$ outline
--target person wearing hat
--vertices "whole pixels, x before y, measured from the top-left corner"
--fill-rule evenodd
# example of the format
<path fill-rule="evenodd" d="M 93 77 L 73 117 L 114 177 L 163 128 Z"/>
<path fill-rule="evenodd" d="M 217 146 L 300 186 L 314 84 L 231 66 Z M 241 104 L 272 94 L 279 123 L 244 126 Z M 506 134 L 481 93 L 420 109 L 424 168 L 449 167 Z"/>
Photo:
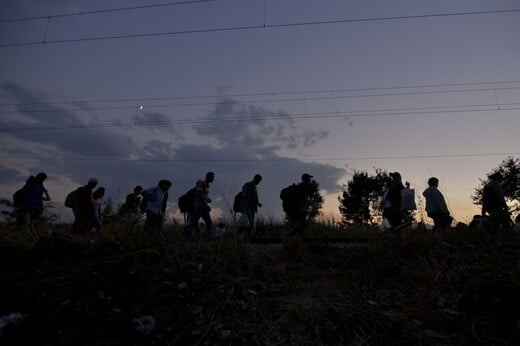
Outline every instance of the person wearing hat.
<path fill-rule="evenodd" d="M 303 237 L 307 222 L 307 217 L 308 197 L 310 193 L 311 185 L 313 176 L 307 173 L 303 173 L 301 177 L 301 181 L 298 185 L 297 183 L 295 191 L 294 207 L 289 209 L 287 213 L 288 222 L 293 227 L 287 235 L 288 236 L 292 236 L 298 234 Z"/>
<path fill-rule="evenodd" d="M 160 231 L 162 228 L 168 196 L 168 191 L 172 184 L 170 180 L 160 180 L 157 186 L 147 189 L 142 192 L 143 197 L 146 198 L 146 206 L 145 210 L 146 216 L 146 221 L 145 228 L 148 229 Z"/>
<path fill-rule="evenodd" d="M 93 189 L 97 186 L 98 182 L 97 178 L 93 177 L 89 179 L 87 184 L 78 188 L 75 193 L 74 204 L 72 208 L 74 215 L 75 219 L 71 230 L 80 233 L 85 233 L 89 225 L 89 218 L 91 210 L 91 202 L 93 191 Z"/>
<path fill-rule="evenodd" d="M 486 216 L 486 213 L 490 215 L 491 222 L 497 229 L 506 228 L 512 225 L 501 184 L 503 177 L 500 172 L 496 172 L 488 176 L 489 181 L 487 182 L 482 191 L 482 216 Z"/>

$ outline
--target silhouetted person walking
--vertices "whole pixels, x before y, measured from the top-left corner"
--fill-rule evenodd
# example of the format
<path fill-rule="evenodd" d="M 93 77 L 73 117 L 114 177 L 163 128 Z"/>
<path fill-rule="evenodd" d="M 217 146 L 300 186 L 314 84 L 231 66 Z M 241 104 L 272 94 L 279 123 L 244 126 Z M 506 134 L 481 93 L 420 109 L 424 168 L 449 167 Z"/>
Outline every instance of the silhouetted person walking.
<path fill-rule="evenodd" d="M 501 185 L 503 177 L 501 173 L 497 172 L 488 176 L 489 180 L 484 187 L 482 193 L 482 216 L 486 216 L 487 212 L 490 216 L 490 220 L 494 229 L 498 230 L 508 228 L 512 226 L 512 222 L 509 215 L 508 207 L 506 203 L 504 194 Z"/>
<path fill-rule="evenodd" d="M 403 222 L 403 215 L 401 211 L 401 207 L 402 201 L 401 191 L 404 190 L 404 185 L 402 184 L 401 177 L 400 173 L 396 172 L 388 173 L 392 179 L 385 200 L 386 206 L 385 211 L 383 216 L 385 217 L 393 228 L 400 226 Z"/>
<path fill-rule="evenodd" d="M 292 236 L 297 234 L 303 237 L 307 222 L 307 212 L 309 200 L 309 196 L 311 192 L 311 184 L 313 176 L 307 173 L 306 173 L 301 176 L 301 182 L 294 187 L 293 192 L 290 193 L 295 195 L 288 198 L 290 201 L 286 212 L 289 225 L 291 229 L 287 236 Z"/>
<path fill-rule="evenodd" d="M 105 188 L 99 187 L 92 194 L 90 203 L 91 205 L 91 209 L 89 219 L 89 231 L 100 232 L 102 227 L 101 215 L 101 211 L 102 199 L 105 193 Z"/>
<path fill-rule="evenodd" d="M 126 197 L 125 202 L 122 206 L 119 215 L 121 221 L 128 225 L 132 226 L 136 224 L 140 218 L 141 214 L 139 208 L 142 192 L 145 190 L 139 185 L 134 187 L 133 193 L 128 194 Z"/>
<path fill-rule="evenodd" d="M 147 201 L 145 210 L 146 214 L 146 221 L 145 228 L 151 230 L 155 230 L 160 231 L 162 228 L 168 196 L 168 191 L 172 184 L 169 180 L 160 180 L 157 186 L 145 190 L 142 194 Z"/>
<path fill-rule="evenodd" d="M 72 227 L 72 231 L 79 233 L 86 233 L 88 226 L 89 218 L 91 214 L 91 200 L 93 192 L 93 189 L 97 186 L 98 182 L 97 178 L 90 178 L 87 185 L 79 187 L 75 192 L 72 210 L 74 214 L 75 219 Z"/>
<path fill-rule="evenodd" d="M 36 223 L 41 219 L 43 212 L 43 201 L 51 201 L 48 192 L 43 184 L 47 177 L 46 173 L 40 172 L 35 177 L 31 175 L 27 181 L 23 189 L 24 189 L 25 199 L 23 205 L 23 220 L 24 228 L 28 227 L 32 232 L 36 231 Z"/>
<path fill-rule="evenodd" d="M 214 180 L 215 174 L 212 172 L 207 172 L 204 180 L 197 180 L 194 196 L 194 200 L 189 215 L 189 220 L 194 237 L 198 238 L 200 232 L 198 222 L 201 217 L 205 224 L 206 238 L 210 238 L 212 234 L 212 222 L 210 214 L 211 208 L 209 204 L 211 200 L 209 196 L 209 186 Z"/>
<path fill-rule="evenodd" d="M 242 190 L 242 194 L 244 201 L 244 212 L 249 222 L 250 226 L 248 230 L 249 231 L 254 227 L 255 217 L 259 207 L 263 206 L 259 201 L 257 189 L 257 185 L 262 181 L 262 177 L 260 174 L 256 174 L 253 178 L 253 180 L 244 184 Z"/>
<path fill-rule="evenodd" d="M 433 230 L 448 228 L 451 224 L 453 219 L 450 215 L 448 208 L 443 195 L 438 189 L 439 180 L 435 177 L 431 177 L 428 181 L 429 187 L 423 192 L 426 202 L 426 210 L 428 217 L 432 218 L 434 222 Z"/>

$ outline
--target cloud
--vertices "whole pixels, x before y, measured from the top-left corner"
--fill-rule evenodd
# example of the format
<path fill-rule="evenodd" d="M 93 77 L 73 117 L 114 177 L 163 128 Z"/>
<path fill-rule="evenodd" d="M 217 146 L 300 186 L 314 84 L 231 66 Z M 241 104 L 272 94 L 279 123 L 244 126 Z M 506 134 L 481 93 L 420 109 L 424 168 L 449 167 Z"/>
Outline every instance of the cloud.
<path fill-rule="evenodd" d="M 331 192 L 339 191 L 338 180 L 345 174 L 344 170 L 327 164 L 311 163 L 282 155 L 280 151 L 294 148 L 300 151 L 316 145 L 330 133 L 325 129 L 300 129 L 287 113 L 249 105 L 243 105 L 231 99 L 223 99 L 209 113 L 202 123 L 178 126 L 169 116 L 156 112 L 127 115 L 133 122 L 155 121 L 162 122 L 165 126 L 101 127 L 40 131 L 26 131 L 10 132 L 0 127 L 0 137 L 14 139 L 24 145 L 2 149 L 2 155 L 35 156 L 18 167 L 20 174 L 33 170 L 43 170 L 47 172 L 50 181 L 65 181 L 63 173 L 69 177 L 69 184 L 83 184 L 92 176 L 96 176 L 109 195 L 121 199 L 138 184 L 147 187 L 155 186 L 160 179 L 170 179 L 173 183 L 170 195 L 170 210 L 176 210 L 176 199 L 195 184 L 196 180 L 202 179 L 207 171 L 215 171 L 216 178 L 210 189 L 215 210 L 227 211 L 231 205 L 234 194 L 257 173 L 265 177 L 257 190 L 264 205 L 259 216 L 280 219 L 282 215 L 279 192 L 284 186 L 300 181 L 301 173 L 310 172 L 320 184 L 322 189 Z M 38 110 L 48 111 L 57 105 L 46 104 L 47 96 L 36 94 L 12 83 L 2 87 L 0 91 L 16 103 L 38 103 Z M 18 112 L 9 126 L 27 126 L 27 120 L 38 126 L 48 125 L 48 120 L 18 105 Z M 95 124 L 97 119 L 89 104 L 83 104 L 84 112 L 76 114 L 76 124 Z M 15 168 L 0 164 L 0 178 L 19 179 Z M 38 156 L 45 157 L 54 156 L 55 160 L 36 160 Z M 72 116 L 71 112 L 61 111 L 63 119 Z"/>
<path fill-rule="evenodd" d="M 202 135 L 207 136 L 213 136 L 221 142 L 230 145 L 246 145 L 253 148 L 262 147 L 268 145 L 274 148 L 280 148 L 295 149 L 301 146 L 309 147 L 315 144 L 319 140 L 328 137 L 328 131 L 314 131 L 303 133 L 298 131 L 294 120 L 288 113 L 281 111 L 273 111 L 265 108 L 252 105 L 242 105 L 235 101 L 230 99 L 222 99 L 208 116 L 210 122 L 197 127 L 198 132 Z"/>

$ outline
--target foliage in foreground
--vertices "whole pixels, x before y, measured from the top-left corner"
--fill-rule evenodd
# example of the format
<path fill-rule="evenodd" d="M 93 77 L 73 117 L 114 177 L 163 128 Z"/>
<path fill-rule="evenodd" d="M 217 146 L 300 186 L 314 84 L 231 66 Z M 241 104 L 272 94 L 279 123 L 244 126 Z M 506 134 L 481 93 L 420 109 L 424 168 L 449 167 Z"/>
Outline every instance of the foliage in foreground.
<path fill-rule="evenodd" d="M 224 239 L 202 242 L 184 239 L 181 229 L 169 229 L 161 234 L 147 234 L 138 229 L 130 232 L 113 229 L 98 237 L 72 237 L 60 232 L 33 242 L 20 233 L 0 231 L 0 277 L 1 315 L 11 312 L 21 312 L 25 317 L 16 325 L 9 325 L 3 332 L 0 341 L 13 345 L 50 344 L 58 345 L 225 344 L 295 344 L 409 345 L 518 344 L 520 337 L 518 325 L 520 306 L 520 269 L 519 238 L 517 234 L 489 234 L 466 231 L 435 234 L 422 230 L 404 232 L 400 238 L 374 230 L 359 232 L 355 242 L 339 243 L 312 236 L 313 240 L 284 239 L 282 244 L 252 243 L 232 234 Z M 156 322 L 148 334 L 139 331 L 139 320 L 150 315 Z M 345 238 L 353 239 L 346 230 Z"/>

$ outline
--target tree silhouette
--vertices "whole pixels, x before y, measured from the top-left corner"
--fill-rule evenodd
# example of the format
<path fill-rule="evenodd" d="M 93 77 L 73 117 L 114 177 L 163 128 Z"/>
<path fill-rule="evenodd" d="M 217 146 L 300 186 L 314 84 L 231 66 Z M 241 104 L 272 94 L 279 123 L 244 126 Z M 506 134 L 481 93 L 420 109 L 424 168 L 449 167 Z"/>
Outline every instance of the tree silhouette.
<path fill-rule="evenodd" d="M 312 221 L 319 215 L 323 205 L 323 198 L 319 191 L 319 183 L 314 180 L 313 179 L 307 187 L 306 203 L 305 204 L 306 208 L 305 209 L 306 217 L 307 221 Z"/>
<path fill-rule="evenodd" d="M 360 171 L 355 171 L 353 177 L 344 188 L 342 194 L 339 198 L 340 204 L 339 209 L 342 216 L 342 220 L 344 224 L 352 223 L 357 224 L 369 224 L 380 218 L 381 214 L 381 210 L 382 198 L 390 178 L 387 172 L 379 168 L 375 168 L 375 175 L 370 175 L 366 172 Z"/>

